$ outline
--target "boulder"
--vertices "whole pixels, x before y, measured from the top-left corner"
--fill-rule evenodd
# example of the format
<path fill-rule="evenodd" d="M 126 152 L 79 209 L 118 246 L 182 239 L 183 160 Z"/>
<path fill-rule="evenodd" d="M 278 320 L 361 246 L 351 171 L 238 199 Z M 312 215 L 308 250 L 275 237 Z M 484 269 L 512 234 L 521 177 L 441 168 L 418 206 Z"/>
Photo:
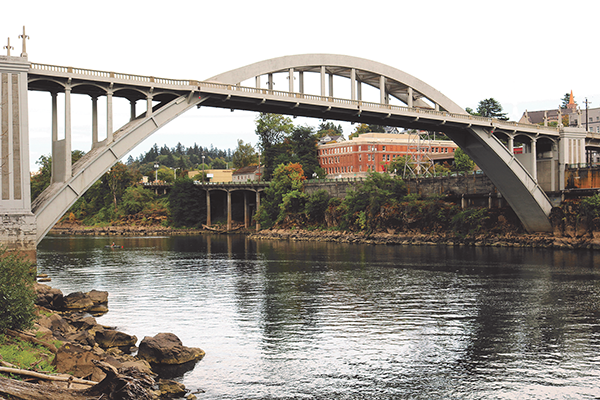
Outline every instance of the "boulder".
<path fill-rule="evenodd" d="M 36 304 L 46 308 L 51 309 L 55 308 L 54 302 L 58 301 L 61 302 L 63 295 L 60 289 L 53 288 L 45 284 L 35 283 L 34 286 L 36 293 Z"/>
<path fill-rule="evenodd" d="M 105 373 L 93 364 L 91 360 L 100 360 L 99 356 L 85 349 L 84 347 L 77 344 L 70 343 L 66 343 L 60 347 L 52 363 L 56 367 L 56 371 L 60 373 L 70 373 L 76 377 L 83 378 L 99 382 L 105 377 Z"/>
<path fill-rule="evenodd" d="M 89 309 L 94 305 L 93 301 L 83 292 L 75 292 L 63 297 L 62 302 L 56 305 L 64 310 L 71 311 L 75 311 L 79 310 L 84 311 Z"/>
<path fill-rule="evenodd" d="M 95 336 L 96 343 L 101 347 L 105 349 L 116 347 L 126 352 L 128 352 L 131 347 L 134 347 L 137 342 L 137 337 L 118 331 L 110 329 L 103 329 L 96 331 Z"/>
<path fill-rule="evenodd" d="M 171 333 L 160 333 L 153 337 L 146 336 L 140 343 L 138 353 L 138 357 L 146 360 L 151 364 L 161 364 L 174 365 L 183 364 L 192 361 L 198 361 L 205 355 L 204 351 L 198 348 L 192 348 L 183 346 L 181 340 L 175 335 Z"/>
<path fill-rule="evenodd" d="M 65 335 L 68 335 L 74 332 L 75 330 L 67 321 L 57 314 L 53 314 L 49 316 L 43 316 L 38 320 L 39 325 L 50 330 L 56 337 L 64 339 Z"/>
<path fill-rule="evenodd" d="M 187 392 L 186 388 L 183 384 L 172 380 L 164 379 L 160 379 L 158 383 L 160 395 L 161 397 L 174 398 L 181 398 L 185 396 Z"/>

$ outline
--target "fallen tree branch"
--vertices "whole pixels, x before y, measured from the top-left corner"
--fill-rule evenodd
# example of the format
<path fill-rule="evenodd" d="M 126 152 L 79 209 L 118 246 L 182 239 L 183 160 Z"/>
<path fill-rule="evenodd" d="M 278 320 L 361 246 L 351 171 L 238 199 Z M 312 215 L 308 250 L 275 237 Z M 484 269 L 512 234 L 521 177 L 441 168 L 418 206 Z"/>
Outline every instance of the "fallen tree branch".
<path fill-rule="evenodd" d="M 0 367 L 0 372 L 5 373 L 17 374 L 18 375 L 35 377 L 36 378 L 51 381 L 69 382 L 88 385 L 96 385 L 98 382 L 91 381 L 73 377 L 56 376 L 48 375 L 33 371 L 14 368 L 4 367 Z"/>
<path fill-rule="evenodd" d="M 49 350 L 54 354 L 56 354 L 58 350 L 53 344 L 40 340 L 32 336 L 16 331 L 7 328 L 6 333 L 12 337 L 16 337 L 28 342 L 45 347 Z"/>

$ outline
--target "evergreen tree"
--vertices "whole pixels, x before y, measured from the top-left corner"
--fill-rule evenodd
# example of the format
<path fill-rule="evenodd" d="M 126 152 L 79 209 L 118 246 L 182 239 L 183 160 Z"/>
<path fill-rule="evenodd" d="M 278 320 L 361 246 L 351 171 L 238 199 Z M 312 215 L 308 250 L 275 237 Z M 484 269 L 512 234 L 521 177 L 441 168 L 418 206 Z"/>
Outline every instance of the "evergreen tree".
<path fill-rule="evenodd" d="M 169 194 L 169 207 L 171 215 L 171 220 L 174 225 L 180 227 L 195 227 L 201 225 L 206 217 L 206 197 L 202 189 L 198 188 L 194 183 L 192 179 L 186 178 L 182 178 L 175 181 Z"/>

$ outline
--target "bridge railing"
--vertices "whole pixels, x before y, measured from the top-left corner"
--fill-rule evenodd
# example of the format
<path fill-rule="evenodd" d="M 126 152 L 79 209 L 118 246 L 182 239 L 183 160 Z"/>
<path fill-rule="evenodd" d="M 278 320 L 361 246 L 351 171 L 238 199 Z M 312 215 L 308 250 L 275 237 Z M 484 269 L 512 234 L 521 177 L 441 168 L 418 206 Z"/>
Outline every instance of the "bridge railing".
<path fill-rule="evenodd" d="M 55 72 L 67 74 L 73 74 L 86 77 L 107 78 L 107 79 L 112 78 L 121 80 L 142 83 L 156 83 L 175 86 L 197 86 L 199 81 L 193 80 L 181 80 L 148 76 L 137 75 L 87 69 L 68 67 L 36 63 L 31 63 L 30 66 L 31 70 L 36 70 L 50 72 Z"/>
<path fill-rule="evenodd" d="M 194 86 L 199 89 L 203 87 L 221 89 L 255 94 L 270 95 L 288 98 L 312 100 L 344 105 L 356 106 L 358 110 L 363 108 L 386 109 L 392 111 L 397 111 L 440 116 L 485 123 L 499 128 L 503 126 L 519 127 L 556 132 L 558 128 L 531 124 L 525 124 L 512 121 L 507 121 L 467 114 L 452 113 L 416 107 L 412 108 L 405 106 L 338 98 L 333 97 L 277 90 L 211 82 L 191 80 L 181 80 L 112 72 L 35 63 L 31 63 L 31 70 L 78 75 L 84 77 L 91 77 L 109 79 L 118 79 L 122 81 L 149 85 L 156 84 L 185 87 Z"/>
<path fill-rule="evenodd" d="M 311 100 L 327 102 L 337 104 L 356 106 L 359 110 L 366 107 L 378 109 L 387 109 L 391 111 L 398 111 L 449 117 L 458 119 L 469 120 L 475 122 L 482 122 L 491 126 L 497 126 L 508 125 L 515 128 L 519 127 L 556 132 L 558 128 L 549 126 L 545 126 L 508 121 L 466 114 L 453 113 L 423 108 L 379 103 L 339 98 L 334 97 L 276 90 L 235 85 L 201 81 L 202 82 L 198 82 L 199 90 L 203 87 L 228 90 L 261 95 L 272 95 L 280 97 Z"/>

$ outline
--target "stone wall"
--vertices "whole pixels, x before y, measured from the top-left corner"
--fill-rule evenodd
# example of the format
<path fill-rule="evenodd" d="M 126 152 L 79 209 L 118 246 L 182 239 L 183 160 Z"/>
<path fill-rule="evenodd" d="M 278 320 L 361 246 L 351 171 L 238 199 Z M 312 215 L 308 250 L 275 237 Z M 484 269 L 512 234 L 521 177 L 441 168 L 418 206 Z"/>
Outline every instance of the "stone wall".
<path fill-rule="evenodd" d="M 463 202 L 463 206 L 469 205 L 486 206 L 502 206 L 501 195 L 487 176 L 481 173 L 473 174 L 461 174 L 454 176 L 437 177 L 413 179 L 407 179 L 406 183 L 408 187 L 409 193 L 415 193 L 424 196 L 444 195 L 449 196 L 449 199 L 459 202 Z M 343 198 L 348 188 L 354 188 L 358 185 L 362 185 L 362 180 L 337 180 L 331 181 L 308 182 L 305 188 L 305 192 L 310 195 L 321 189 L 327 190 L 331 197 Z"/>

